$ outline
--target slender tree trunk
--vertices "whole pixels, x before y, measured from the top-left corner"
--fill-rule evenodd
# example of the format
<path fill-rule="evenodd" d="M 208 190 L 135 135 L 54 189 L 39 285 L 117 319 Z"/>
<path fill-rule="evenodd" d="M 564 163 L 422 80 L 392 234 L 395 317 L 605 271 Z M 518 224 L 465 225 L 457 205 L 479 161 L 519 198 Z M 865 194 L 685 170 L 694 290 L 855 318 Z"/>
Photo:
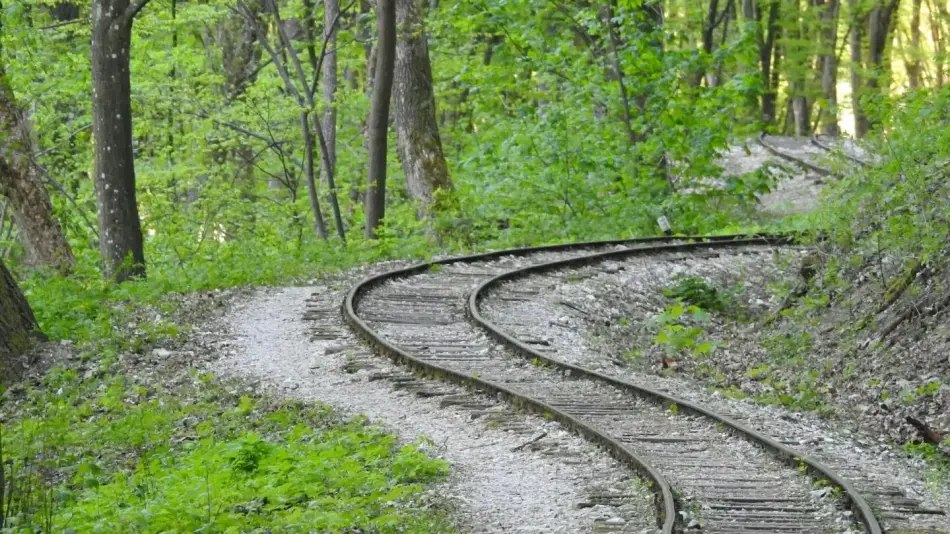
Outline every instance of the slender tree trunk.
<path fill-rule="evenodd" d="M 622 117 L 629 144 L 635 144 L 639 140 L 632 127 L 632 120 L 630 102 L 619 54 L 618 38 L 614 27 L 612 6 L 609 1 L 601 9 L 601 19 L 608 33 L 608 43 L 610 54 L 610 61 L 613 74 L 617 79 L 621 93 L 623 112 Z"/>
<path fill-rule="evenodd" d="M 92 10 L 92 48 L 93 124 L 95 143 L 95 174 L 101 254 L 103 258 L 105 275 L 119 282 L 135 277 L 145 277 L 145 263 L 141 225 L 136 202 L 130 80 L 130 49 L 133 18 L 144 5 L 144 0 L 131 6 L 129 0 L 94 0 Z"/>
<path fill-rule="evenodd" d="M 852 28 L 849 38 L 851 67 L 850 67 L 852 102 L 855 136 L 860 139 L 865 136 L 869 129 L 868 119 L 861 103 L 861 96 L 863 89 L 863 64 L 862 39 L 865 16 L 860 7 L 860 0 L 848 0 L 852 19 Z"/>
<path fill-rule="evenodd" d="M 326 240 L 328 236 L 317 193 L 317 186 L 314 172 L 315 146 L 310 124 L 309 113 L 306 111 L 301 111 L 300 116 L 300 127 L 305 149 L 304 172 L 307 178 L 309 199 L 314 216 L 315 224 L 314 228 L 317 235 L 322 239 Z"/>
<path fill-rule="evenodd" d="M 43 338 L 30 307 L 26 299 L 2 261 L 0 261 L 0 381 L 11 378 L 16 372 L 17 363 L 16 358 L 28 349 L 32 338 Z"/>
<path fill-rule="evenodd" d="M 708 10 L 703 31 L 703 50 L 707 55 L 711 55 L 714 49 L 714 31 L 717 26 L 718 10 L 718 0 L 709 0 Z M 718 80 L 713 72 L 707 72 L 703 74 L 706 76 L 707 86 L 714 87 L 718 85 Z"/>
<path fill-rule="evenodd" d="M 411 199 L 417 203 L 417 216 L 421 219 L 434 216 L 433 196 L 440 190 L 450 191 L 453 186 L 444 154 L 438 128 L 431 67 L 424 25 L 425 0 L 396 0 L 396 22 L 399 33 L 396 46 L 394 100 L 397 134 L 397 147 L 405 177 L 407 190 Z"/>
<path fill-rule="evenodd" d="M 803 43 L 807 34 L 802 22 L 807 14 L 802 12 L 798 0 L 794 0 L 788 4 L 792 7 L 791 11 L 795 17 L 789 40 L 786 44 L 787 58 L 792 65 L 789 71 L 790 85 L 790 92 L 794 132 L 795 136 L 804 136 L 810 134 L 810 126 L 806 88 L 807 74 L 809 70 L 809 56 Z"/>
<path fill-rule="evenodd" d="M 6 197 L 14 210 L 14 219 L 20 231 L 21 240 L 27 253 L 27 261 L 34 265 L 52 266 L 65 272 L 69 270 L 75 260 L 62 229 L 55 218 L 48 193 L 42 182 L 41 171 L 33 159 L 35 148 L 31 124 L 17 103 L 4 69 L 0 65 L 0 195 Z"/>
<path fill-rule="evenodd" d="M 328 45 L 322 68 L 323 96 L 325 107 L 323 115 L 323 138 L 326 146 L 329 162 L 320 159 L 324 167 L 323 171 L 325 176 L 330 176 L 331 172 L 327 165 L 335 168 L 336 158 L 336 128 L 337 124 L 336 95 L 338 80 L 338 72 L 336 46 L 337 41 L 336 36 L 337 32 L 334 22 L 338 17 L 340 9 L 338 0 L 325 0 L 324 11 L 324 39 Z"/>
<path fill-rule="evenodd" d="M 942 0 L 928 0 L 929 21 L 931 29 L 931 34 L 936 54 L 934 59 L 935 67 L 936 86 L 941 89 L 945 82 L 945 72 L 946 50 L 944 39 L 945 34 L 943 22 L 947 19 L 947 12 L 946 5 L 941 3 Z"/>
<path fill-rule="evenodd" d="M 890 68 L 885 60 L 887 45 L 892 35 L 893 21 L 893 15 L 899 6 L 900 0 L 878 0 L 878 4 L 871 12 L 869 18 L 869 47 L 868 60 L 870 71 L 867 83 L 869 89 L 875 89 L 888 90 L 884 84 L 889 82 Z"/>
<path fill-rule="evenodd" d="M 824 135 L 837 137 L 841 134 L 838 122 L 837 84 L 837 72 L 838 68 L 836 51 L 837 44 L 838 17 L 840 9 L 840 0 L 828 0 L 825 5 L 821 17 L 822 23 L 823 47 L 821 60 L 822 68 L 822 87 L 825 103 L 822 109 L 822 117 L 821 121 Z"/>
<path fill-rule="evenodd" d="M 389 112 L 394 73 L 396 39 L 395 8 L 395 0 L 377 0 L 377 12 L 378 40 L 376 48 L 376 62 L 371 109 L 368 121 L 368 182 L 366 202 L 366 223 L 365 232 L 367 238 L 375 238 L 375 231 L 385 216 L 387 139 Z"/>
<path fill-rule="evenodd" d="M 921 84 L 921 75 L 922 71 L 921 58 L 922 54 L 921 45 L 921 14 L 922 0 L 913 0 L 910 25 L 911 41 L 910 60 L 907 65 L 907 69 L 908 81 L 911 89 L 918 89 Z"/>
<path fill-rule="evenodd" d="M 765 30 L 767 34 L 760 49 L 760 61 L 765 89 L 762 99 L 762 113 L 763 121 L 767 124 L 774 124 L 777 118 L 777 105 L 779 61 L 780 56 L 779 49 L 776 45 L 781 29 L 778 24 L 781 5 L 779 1 L 773 0 L 769 6 L 768 18 Z"/>

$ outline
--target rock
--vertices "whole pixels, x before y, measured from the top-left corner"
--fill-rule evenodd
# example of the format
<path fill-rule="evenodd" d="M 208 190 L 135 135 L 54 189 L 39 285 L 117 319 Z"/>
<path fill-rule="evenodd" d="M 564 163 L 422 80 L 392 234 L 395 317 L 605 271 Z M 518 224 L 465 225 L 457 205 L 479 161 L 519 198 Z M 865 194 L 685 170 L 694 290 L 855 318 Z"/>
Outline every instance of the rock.
<path fill-rule="evenodd" d="M 613 517 L 606 520 L 604 524 L 613 525 L 622 525 L 626 523 L 626 522 L 627 521 L 622 518 L 618 517 Z"/>
<path fill-rule="evenodd" d="M 157 348 L 152 351 L 152 355 L 156 357 L 162 358 L 166 358 L 172 355 L 172 352 L 166 349 L 162 348 Z"/>

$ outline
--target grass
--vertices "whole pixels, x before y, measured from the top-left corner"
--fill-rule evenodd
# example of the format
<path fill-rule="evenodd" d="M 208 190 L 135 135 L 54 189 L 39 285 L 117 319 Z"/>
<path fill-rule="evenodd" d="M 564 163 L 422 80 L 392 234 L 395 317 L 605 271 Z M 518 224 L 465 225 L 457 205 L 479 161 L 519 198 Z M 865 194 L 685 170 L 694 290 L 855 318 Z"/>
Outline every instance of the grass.
<path fill-rule="evenodd" d="M 62 531 L 91 532 L 266 532 L 360 531 L 429 533 L 450 531 L 443 513 L 426 505 L 424 484 L 440 479 L 447 471 L 446 463 L 429 458 L 414 445 L 400 446 L 393 437 L 361 420 L 346 421 L 321 405 L 281 401 L 240 390 L 209 375 L 186 370 L 174 382 L 117 370 L 100 381 L 80 379 L 75 370 L 58 367 L 33 387 L 17 388 L 6 393 L 7 420 L 2 438 L 9 504 L 5 507 L 6 532 Z"/>
<path fill-rule="evenodd" d="M 14 384 L 2 393 L 2 458 L 5 498 L 0 500 L 0 532 L 77 532 L 380 532 L 439 533 L 452 531 L 444 513 L 425 488 L 445 475 L 449 466 L 424 454 L 416 445 L 398 445 L 395 437 L 361 420 L 344 420 L 324 406 L 277 400 L 195 370 L 187 360 L 159 368 L 144 357 L 156 344 L 175 344 L 190 328 L 182 312 L 197 306 L 203 315 L 209 306 L 193 293 L 224 287 L 286 283 L 374 259 L 378 253 L 364 248 L 309 250 L 295 255 L 271 254 L 263 249 L 223 247 L 219 254 L 180 265 L 157 263 L 150 265 L 149 278 L 116 286 L 102 281 L 90 261 L 84 261 L 70 278 L 37 273 L 21 281 L 43 330 L 53 341 L 70 340 L 80 357 L 60 364 L 32 383 Z"/>

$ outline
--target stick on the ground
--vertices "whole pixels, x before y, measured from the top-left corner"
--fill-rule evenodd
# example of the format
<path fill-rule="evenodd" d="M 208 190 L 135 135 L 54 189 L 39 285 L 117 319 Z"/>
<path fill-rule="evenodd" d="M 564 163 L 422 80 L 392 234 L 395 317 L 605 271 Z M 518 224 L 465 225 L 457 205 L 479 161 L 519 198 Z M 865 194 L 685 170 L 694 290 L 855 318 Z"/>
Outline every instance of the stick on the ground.
<path fill-rule="evenodd" d="M 543 430 L 539 435 L 526 442 L 511 449 L 511 452 L 518 452 L 522 450 L 532 444 L 536 443 L 542 439 L 547 436 L 548 432 Z"/>

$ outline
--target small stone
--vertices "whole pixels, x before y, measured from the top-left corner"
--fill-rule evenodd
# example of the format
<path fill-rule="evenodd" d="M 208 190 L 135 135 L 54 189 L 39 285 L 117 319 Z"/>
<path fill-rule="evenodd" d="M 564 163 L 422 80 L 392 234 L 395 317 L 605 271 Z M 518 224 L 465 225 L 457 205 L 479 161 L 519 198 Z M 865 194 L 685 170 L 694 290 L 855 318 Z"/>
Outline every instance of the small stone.
<path fill-rule="evenodd" d="M 623 518 L 617 517 L 613 517 L 606 520 L 604 524 L 613 525 L 622 525 L 626 523 L 626 522 Z"/>
<path fill-rule="evenodd" d="M 172 352 L 166 349 L 162 348 L 157 348 L 152 351 L 153 356 L 155 356 L 161 358 L 166 358 L 172 355 Z"/>
<path fill-rule="evenodd" d="M 324 355 L 331 355 L 336 354 L 342 352 L 346 348 L 342 345 L 330 345 L 324 349 Z"/>

